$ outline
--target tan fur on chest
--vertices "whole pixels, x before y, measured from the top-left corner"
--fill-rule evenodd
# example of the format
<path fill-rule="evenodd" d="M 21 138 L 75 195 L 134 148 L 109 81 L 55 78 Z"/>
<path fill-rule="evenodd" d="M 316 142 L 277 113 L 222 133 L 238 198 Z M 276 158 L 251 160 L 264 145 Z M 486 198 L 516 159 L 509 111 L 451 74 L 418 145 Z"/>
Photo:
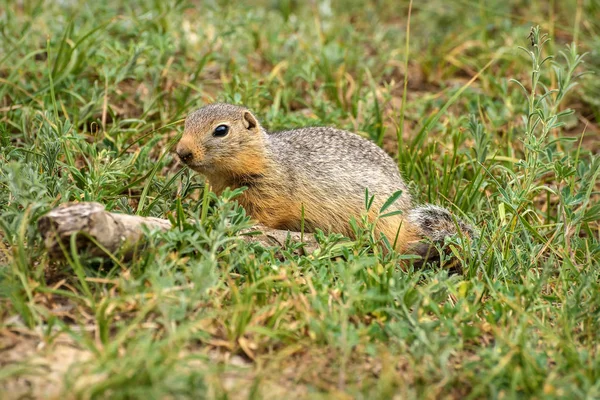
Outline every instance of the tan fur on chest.
<path fill-rule="evenodd" d="M 281 195 L 278 191 L 268 184 L 252 184 L 240 195 L 236 199 L 239 203 L 246 211 L 249 216 L 260 223 L 273 228 L 279 229 L 298 230 L 300 227 L 300 223 L 302 212 L 302 207 L 301 203 Z M 224 177 L 208 177 L 213 191 L 219 196 L 227 187 L 234 189 L 243 186 L 237 178 L 222 179 Z"/>
<path fill-rule="evenodd" d="M 277 194 L 273 191 L 262 188 L 251 188 L 242 194 L 238 200 L 240 203 L 253 218 L 265 225 L 278 229 L 299 230 L 302 211 L 302 207 L 301 203 Z"/>
<path fill-rule="evenodd" d="M 320 197 L 309 191 L 300 190 L 292 196 L 287 195 L 272 181 L 262 181 L 262 184 L 258 183 L 252 185 L 240 195 L 236 199 L 252 219 L 271 228 L 297 231 L 301 230 L 303 217 L 305 232 L 312 232 L 317 228 L 326 232 L 339 233 L 352 238 L 354 234 L 349 222 L 353 218 L 360 222 L 364 210 L 358 202 L 349 199 L 339 198 L 332 199 Z M 396 249 L 403 251 L 411 246 L 413 242 L 419 240 L 418 229 L 406 222 L 402 215 L 382 219 L 378 219 L 376 210 L 380 208 L 381 204 L 375 204 L 368 214 L 369 221 L 376 222 L 375 229 L 375 234 L 385 236 L 392 245 L 396 241 Z M 235 188 L 240 186 L 235 179 L 224 179 L 222 177 L 209 179 L 213 189 L 219 196 L 226 187 Z"/>

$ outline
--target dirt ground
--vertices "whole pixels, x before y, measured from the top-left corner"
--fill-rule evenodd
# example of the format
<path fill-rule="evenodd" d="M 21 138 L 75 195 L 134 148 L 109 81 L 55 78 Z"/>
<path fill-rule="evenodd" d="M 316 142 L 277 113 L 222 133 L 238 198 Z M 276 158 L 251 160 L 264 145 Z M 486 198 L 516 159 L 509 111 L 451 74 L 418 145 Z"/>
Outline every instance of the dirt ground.
<path fill-rule="evenodd" d="M 0 382 L 0 394 L 3 399 L 21 399 L 25 398 L 44 399 L 62 399 L 64 376 L 75 363 L 87 360 L 91 357 L 91 353 L 74 346 L 73 341 L 65 335 L 58 337 L 51 346 L 46 346 L 44 342 L 35 337 L 15 333 L 5 330 L 0 336 L 0 367 L 3 371 L 0 375 L 5 377 Z M 14 375 L 7 378 L 6 375 Z"/>
<path fill-rule="evenodd" d="M 79 348 L 67 334 L 60 334 L 51 345 L 47 345 L 38 338 L 27 333 L 4 330 L 0 332 L 0 400 L 23 399 L 60 399 L 81 398 L 82 389 L 106 378 L 105 374 L 80 375 L 73 381 L 74 385 L 69 388 L 65 384 L 69 373 L 79 364 L 84 363 L 94 357 L 92 352 Z M 206 379 L 209 389 L 209 396 L 214 398 L 218 392 L 226 392 L 229 398 L 247 399 L 257 372 L 254 364 L 239 356 L 212 352 L 209 357 L 216 363 L 226 362 L 233 370 L 216 374 L 210 372 L 209 368 L 200 361 L 193 367 L 207 371 Z M 307 387 L 284 377 L 294 373 L 294 369 L 288 369 L 288 374 L 282 374 L 283 381 L 260 382 L 264 385 L 260 397 L 277 399 L 289 396 L 296 398 L 305 398 L 308 393 Z"/>

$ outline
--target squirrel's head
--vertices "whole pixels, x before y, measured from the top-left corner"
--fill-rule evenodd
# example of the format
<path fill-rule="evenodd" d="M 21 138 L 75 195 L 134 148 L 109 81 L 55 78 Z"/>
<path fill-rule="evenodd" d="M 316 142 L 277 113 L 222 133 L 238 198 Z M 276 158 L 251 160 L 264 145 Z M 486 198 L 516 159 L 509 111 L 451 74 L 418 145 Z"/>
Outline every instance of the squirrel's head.
<path fill-rule="evenodd" d="M 244 173 L 251 165 L 258 156 L 263 143 L 263 131 L 256 117 L 246 108 L 234 105 L 217 103 L 203 107 L 192 113 L 186 118 L 183 135 L 176 147 L 176 152 L 180 160 L 189 167 L 198 172 L 207 174 L 232 173 Z"/>

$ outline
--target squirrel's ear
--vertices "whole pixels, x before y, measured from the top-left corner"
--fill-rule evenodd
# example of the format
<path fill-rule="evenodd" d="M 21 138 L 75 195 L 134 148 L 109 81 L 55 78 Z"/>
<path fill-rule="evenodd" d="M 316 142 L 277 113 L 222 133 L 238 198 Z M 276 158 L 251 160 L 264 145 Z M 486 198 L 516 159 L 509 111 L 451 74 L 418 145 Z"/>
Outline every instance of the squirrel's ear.
<path fill-rule="evenodd" d="M 256 128 L 258 126 L 258 122 L 257 120 L 252 113 L 248 111 L 244 111 L 243 117 L 243 121 L 245 126 L 248 130 L 252 130 Z"/>

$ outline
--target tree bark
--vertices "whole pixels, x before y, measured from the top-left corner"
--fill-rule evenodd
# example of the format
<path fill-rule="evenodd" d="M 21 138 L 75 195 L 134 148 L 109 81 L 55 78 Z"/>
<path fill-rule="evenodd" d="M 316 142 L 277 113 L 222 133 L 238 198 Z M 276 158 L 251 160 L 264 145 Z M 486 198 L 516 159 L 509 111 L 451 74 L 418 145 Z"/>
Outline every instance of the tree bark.
<path fill-rule="evenodd" d="M 66 203 L 50 211 L 39 220 L 38 226 L 51 259 L 64 259 L 65 251 L 70 252 L 71 238 L 76 235 L 75 243 L 78 251 L 86 251 L 95 256 L 108 257 L 110 253 L 123 252 L 126 257 L 131 254 L 133 249 L 144 244 L 145 233 L 144 226 L 149 230 L 167 230 L 172 228 L 170 221 L 163 219 L 107 212 L 102 204 L 92 202 L 83 202 L 79 203 Z M 274 229 L 261 225 L 256 225 L 242 231 L 240 237 L 247 242 L 257 242 L 266 247 L 273 246 L 284 246 L 288 236 L 292 242 L 299 243 L 302 235 L 298 232 L 292 232 Z M 303 238 L 304 247 L 297 252 L 310 253 L 319 247 L 313 235 L 307 233 Z"/>

